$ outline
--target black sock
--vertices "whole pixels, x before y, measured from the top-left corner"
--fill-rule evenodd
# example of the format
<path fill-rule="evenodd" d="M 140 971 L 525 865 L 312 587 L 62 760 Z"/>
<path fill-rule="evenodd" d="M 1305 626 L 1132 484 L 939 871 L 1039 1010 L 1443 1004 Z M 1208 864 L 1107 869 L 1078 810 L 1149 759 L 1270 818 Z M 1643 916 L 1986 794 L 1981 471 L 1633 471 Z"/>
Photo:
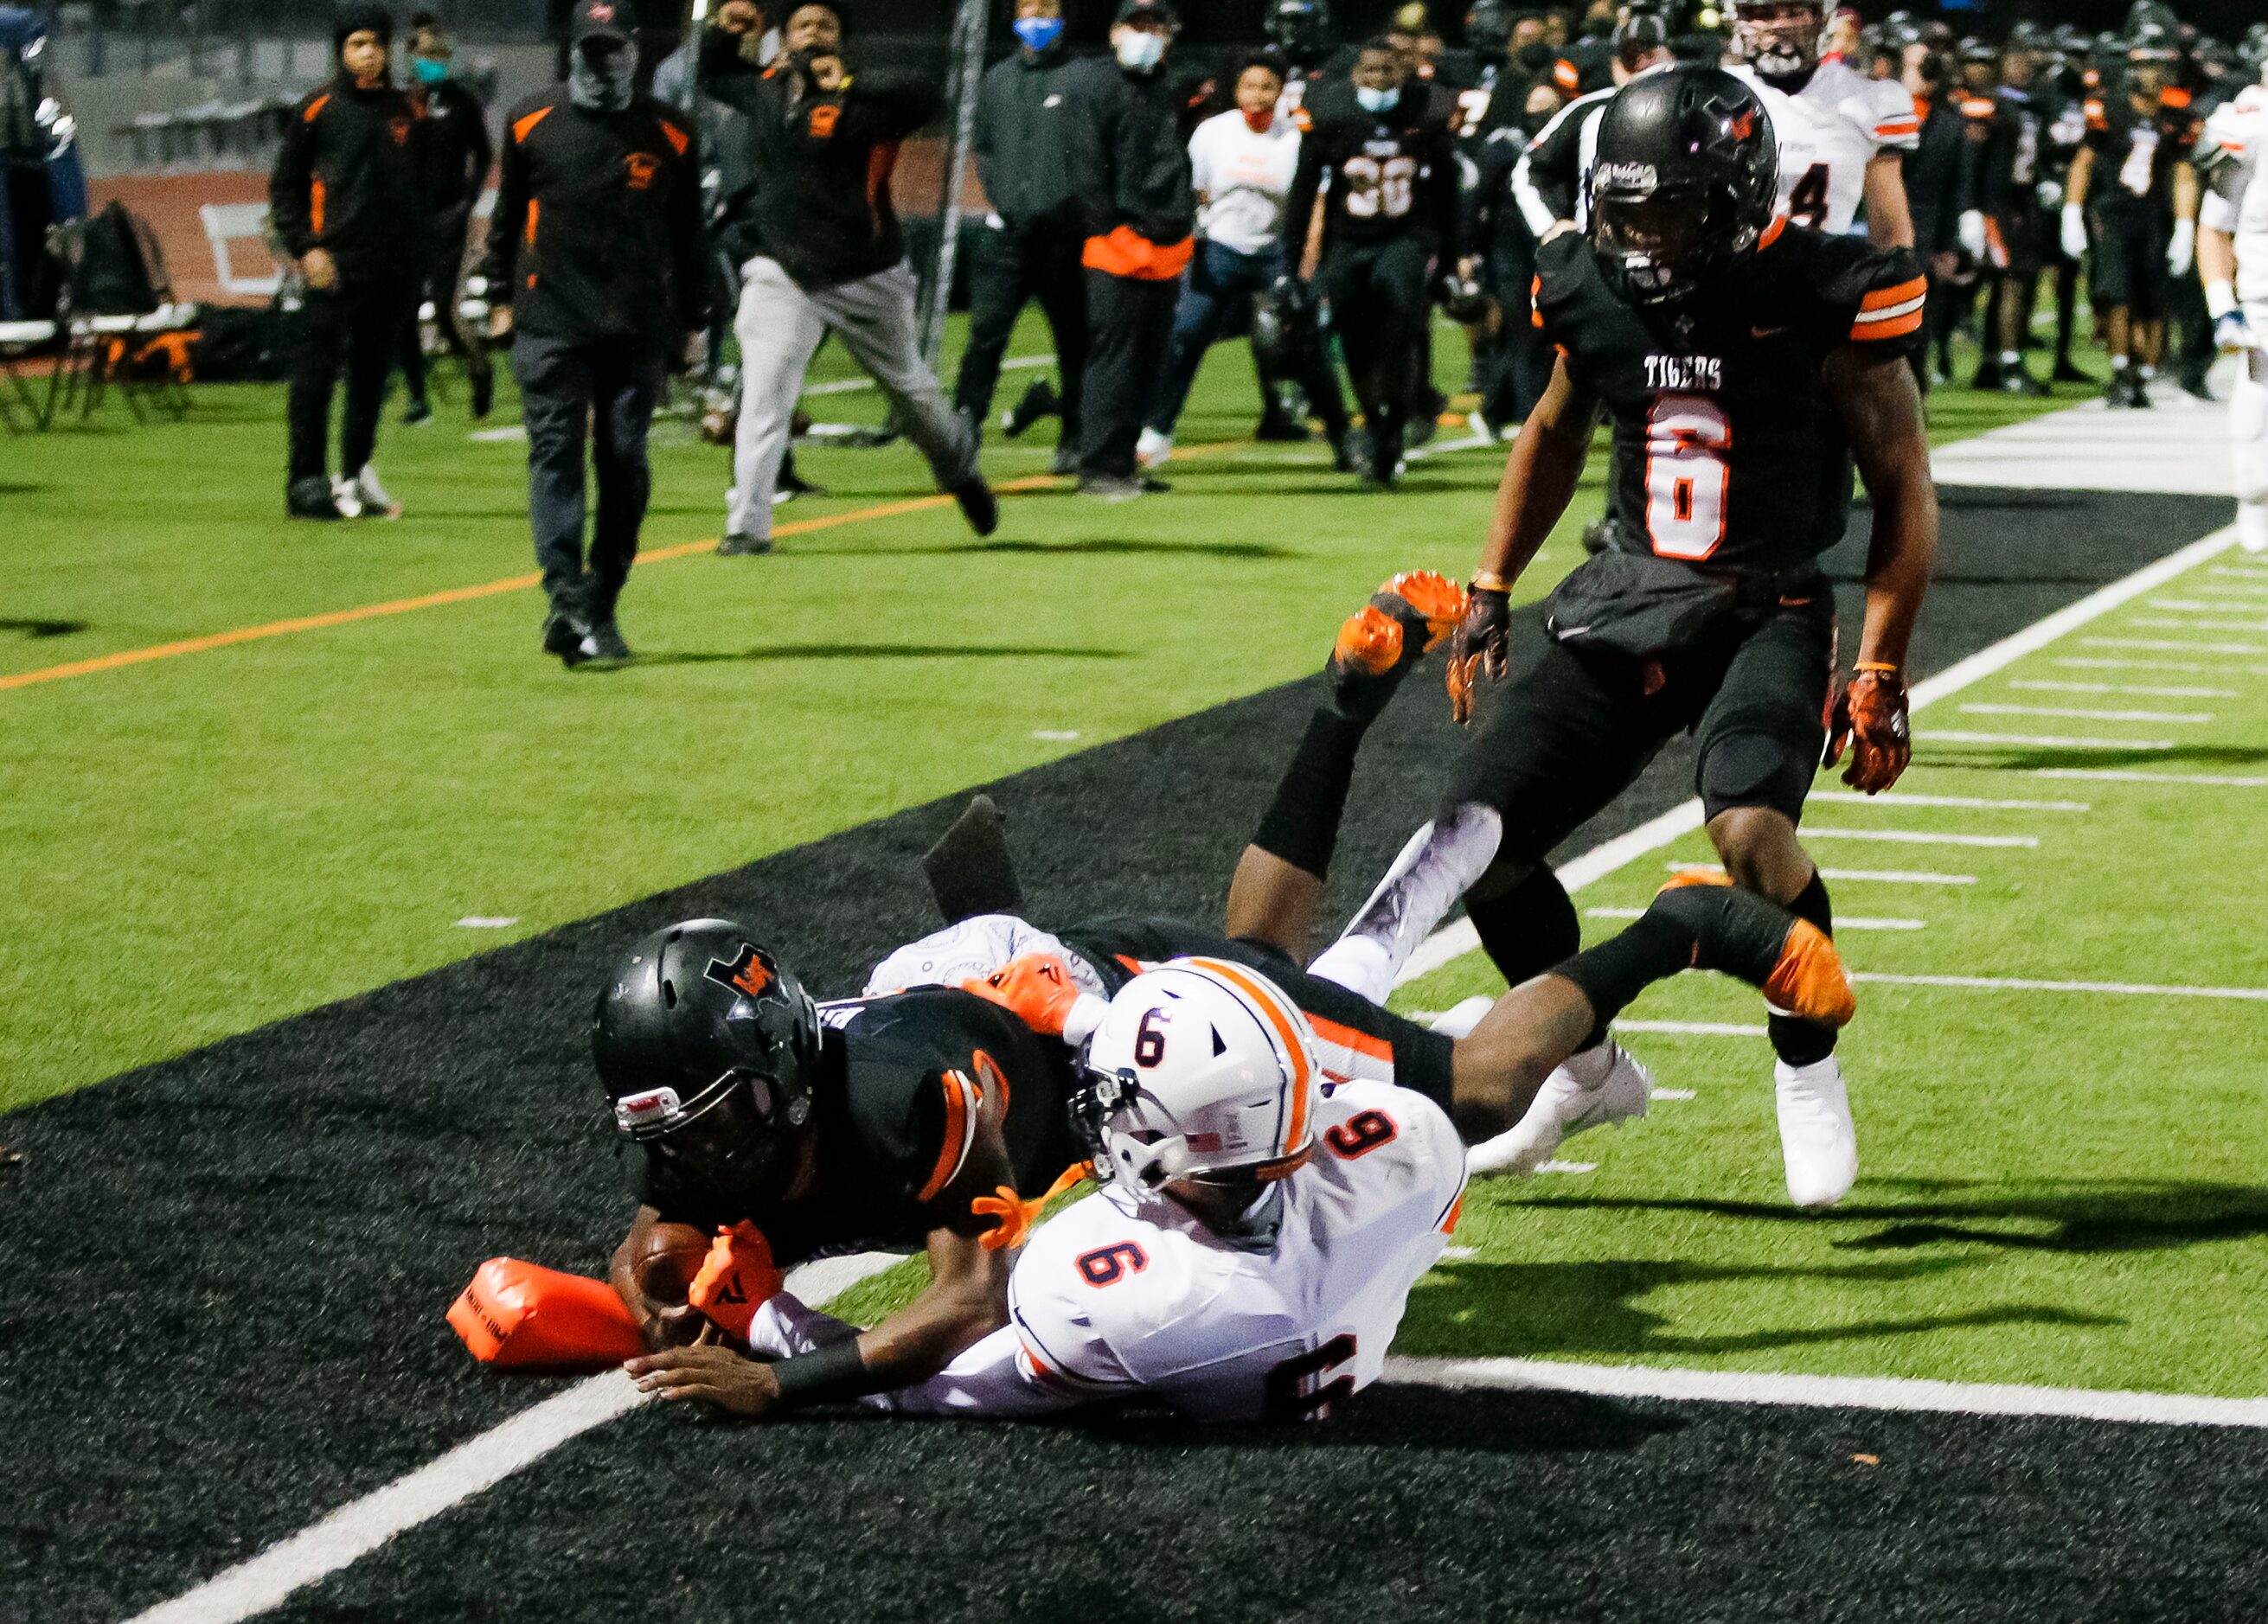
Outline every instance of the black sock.
<path fill-rule="evenodd" d="M 1596 1025 L 1583 1046 L 1587 1049 L 1604 1039 L 1611 1020 L 1650 984 L 1692 966 L 1697 938 L 1690 925 L 1672 914 L 1652 909 L 1612 938 L 1553 966 L 1550 972 L 1577 984 L 1592 1004 Z"/>
<path fill-rule="evenodd" d="M 1571 899 L 1549 867 L 1540 863 L 1529 876 L 1510 890 L 1484 898 L 1468 894 L 1465 908 L 1485 951 L 1509 986 L 1515 987 L 1552 968 L 1580 950 L 1581 935 L 1580 922 Z"/>
<path fill-rule="evenodd" d="M 1252 842 L 1269 853 L 1319 878 L 1328 874 L 1366 724 L 1324 706 L 1314 713 Z"/>
<path fill-rule="evenodd" d="M 1834 1054 L 1838 1030 L 1832 1026 L 1772 1013 L 1766 1021 L 1771 1041 L 1779 1059 L 1795 1068 L 1815 1063 Z M 1808 885 L 1785 905 L 1789 911 L 1809 922 L 1831 938 L 1833 931 L 1831 904 L 1822 877 L 1815 871 Z"/>

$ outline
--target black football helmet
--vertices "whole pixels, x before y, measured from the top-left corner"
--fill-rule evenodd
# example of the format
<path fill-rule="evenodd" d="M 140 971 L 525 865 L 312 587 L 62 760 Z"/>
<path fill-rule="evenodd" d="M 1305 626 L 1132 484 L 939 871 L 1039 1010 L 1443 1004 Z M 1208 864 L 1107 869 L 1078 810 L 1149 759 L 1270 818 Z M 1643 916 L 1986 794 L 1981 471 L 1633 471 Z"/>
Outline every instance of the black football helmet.
<path fill-rule="evenodd" d="M 1753 91 L 1742 80 L 1717 68 L 1682 65 L 1635 78 L 1611 99 L 1601 121 L 1591 180 L 1591 241 L 1607 276 L 1642 305 L 1679 304 L 1756 246 L 1773 217 L 1778 194 L 1778 152 L 1771 120 Z"/>
<path fill-rule="evenodd" d="M 1334 44 L 1329 0 L 1270 0 L 1264 19 L 1265 37 L 1293 64 L 1307 67 L 1320 65 L 1329 55 Z"/>
<path fill-rule="evenodd" d="M 1465 46 L 1484 62 L 1500 65 L 1507 56 L 1513 31 L 1513 10 L 1506 0 L 1476 0 L 1468 11 L 1465 33 Z"/>
<path fill-rule="evenodd" d="M 618 962 L 597 1000 L 593 1024 L 593 1054 L 620 1135 L 684 1164 L 721 1192 L 741 1194 L 761 1191 L 778 1165 L 784 1138 L 809 1122 L 822 1034 L 816 1006 L 801 985 L 741 924 L 704 918 L 671 926 L 642 940 Z"/>

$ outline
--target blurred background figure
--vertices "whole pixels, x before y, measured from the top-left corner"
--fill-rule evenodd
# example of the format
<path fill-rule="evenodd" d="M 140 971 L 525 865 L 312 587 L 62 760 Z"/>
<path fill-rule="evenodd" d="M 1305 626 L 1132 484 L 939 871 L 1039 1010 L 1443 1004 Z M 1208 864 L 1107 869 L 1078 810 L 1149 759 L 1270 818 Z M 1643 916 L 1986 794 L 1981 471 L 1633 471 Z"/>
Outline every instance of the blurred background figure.
<path fill-rule="evenodd" d="M 616 604 L 635 558 L 652 485 L 646 440 L 670 364 L 703 320 L 709 285 L 702 227 L 698 138 L 685 114 L 636 91 L 637 53 L 624 0 L 581 0 L 573 15 L 570 80 L 521 101 L 511 111 L 484 275 L 492 297 L 491 336 L 510 336 L 527 434 L 530 518 L 549 605 L 541 646 L 571 668 L 592 661 L 618 665 L 632 657 L 617 623 Z M 592 438 L 599 496 L 585 569 L 585 436 Z"/>
<path fill-rule="evenodd" d="M 1062 0 L 1017 0 L 1013 26 L 1018 48 L 983 74 L 978 96 L 972 157 L 991 209 L 975 241 L 969 287 L 969 332 L 954 391 L 954 402 L 981 439 L 1009 342 L 1026 303 L 1036 298 L 1051 328 L 1061 390 L 1059 397 L 1041 379 L 1003 425 L 1012 437 L 1040 415 L 1060 410 L 1064 427 L 1053 472 L 1075 474 L 1088 341 L 1081 222 L 1074 195 L 1071 155 L 1074 127 L 1088 115 L 1080 102 L 1080 78 L 1065 48 Z"/>
<path fill-rule="evenodd" d="M 454 45 L 431 11 L 414 15 L 407 47 L 413 98 L 422 104 L 423 168 L 426 215 L 424 264 L 401 356 L 409 400 L 403 421 L 413 425 L 431 418 L 423 329 L 427 308 L 444 345 L 464 364 L 471 388 L 471 414 L 476 420 L 488 415 L 493 399 L 493 369 L 484 343 L 464 326 L 459 312 L 458 285 L 463 275 L 470 217 L 487 181 L 494 154 L 484 105 L 474 92 L 452 75 Z"/>
<path fill-rule="evenodd" d="M 390 372 L 416 307 L 416 289 L 425 261 L 426 207 L 419 106 L 388 77 L 393 18 L 381 6 L 352 4 L 338 11 L 333 26 L 336 71 L 331 82 L 295 106 L 270 175 L 270 224 L 305 286 L 289 399 L 288 513 L 313 520 L 399 516 L 401 510 L 379 481 L 372 462 Z M 329 408 L 342 367 L 346 377 L 339 474 L 328 473 Z"/>
<path fill-rule="evenodd" d="M 1156 393 L 1174 316 L 1180 276 L 1194 256 L 1195 196 L 1178 112 L 1162 67 L 1181 25 L 1168 0 L 1122 0 L 1111 34 L 1112 56 L 1082 63 L 1076 91 L 1085 114 L 1076 124 L 1073 174 L 1082 221 L 1091 346 L 1081 402 L 1080 492 L 1101 499 L 1121 502 L 1167 486 L 1139 473 L 1136 454 L 1144 416 Z"/>

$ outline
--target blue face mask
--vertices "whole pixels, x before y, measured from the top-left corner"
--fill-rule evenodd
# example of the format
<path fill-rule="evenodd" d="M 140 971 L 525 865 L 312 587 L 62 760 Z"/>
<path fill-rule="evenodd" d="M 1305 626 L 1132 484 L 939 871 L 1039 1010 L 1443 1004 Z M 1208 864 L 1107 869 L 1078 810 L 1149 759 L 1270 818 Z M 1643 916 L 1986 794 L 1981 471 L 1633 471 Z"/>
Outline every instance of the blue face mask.
<path fill-rule="evenodd" d="M 446 62 L 420 57 L 412 58 L 412 68 L 418 83 L 430 87 L 444 83 L 448 75 L 449 64 Z"/>
<path fill-rule="evenodd" d="M 1357 86 L 1355 92 L 1359 106 L 1367 114 L 1381 114 L 1391 110 L 1399 101 L 1401 94 L 1399 89 L 1383 89 Z"/>
<path fill-rule="evenodd" d="M 1014 33 L 1025 47 L 1035 53 L 1043 52 L 1057 42 L 1063 33 L 1065 26 L 1063 18 L 1025 18 L 1017 19 L 1012 26 Z"/>

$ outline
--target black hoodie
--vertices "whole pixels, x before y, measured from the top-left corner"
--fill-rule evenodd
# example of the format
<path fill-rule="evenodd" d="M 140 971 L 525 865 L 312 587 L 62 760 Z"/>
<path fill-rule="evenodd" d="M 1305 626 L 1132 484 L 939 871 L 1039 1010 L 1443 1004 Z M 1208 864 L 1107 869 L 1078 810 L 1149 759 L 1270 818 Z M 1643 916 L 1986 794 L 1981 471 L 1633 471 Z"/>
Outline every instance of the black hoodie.
<path fill-rule="evenodd" d="M 343 281 L 407 276 L 422 258 L 425 213 L 421 185 L 423 143 L 418 138 L 419 107 L 408 94 L 384 82 L 376 89 L 362 89 L 342 65 L 334 80 L 295 107 L 269 180 L 271 224 L 287 252 L 297 259 L 320 246 L 330 254 Z M 335 49 L 354 33 L 367 30 L 390 40 L 391 21 L 376 7 L 351 7 L 340 14 L 335 33 Z"/>

